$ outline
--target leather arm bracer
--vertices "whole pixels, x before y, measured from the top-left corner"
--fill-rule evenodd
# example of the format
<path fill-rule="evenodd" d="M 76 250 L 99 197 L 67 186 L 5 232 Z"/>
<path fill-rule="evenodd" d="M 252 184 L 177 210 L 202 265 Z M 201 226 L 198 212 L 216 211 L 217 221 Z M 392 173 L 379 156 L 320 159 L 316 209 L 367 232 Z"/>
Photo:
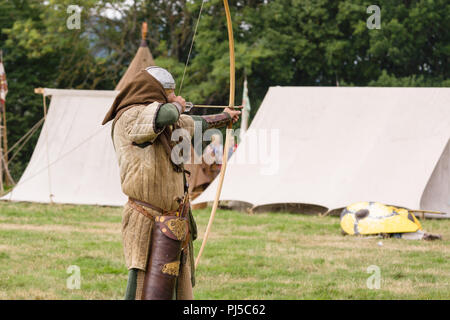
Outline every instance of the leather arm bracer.
<path fill-rule="evenodd" d="M 228 122 L 231 121 L 231 117 L 228 113 L 224 112 L 219 114 L 200 116 L 206 121 L 207 125 L 207 129 L 214 128 L 219 128 L 227 125 Z"/>

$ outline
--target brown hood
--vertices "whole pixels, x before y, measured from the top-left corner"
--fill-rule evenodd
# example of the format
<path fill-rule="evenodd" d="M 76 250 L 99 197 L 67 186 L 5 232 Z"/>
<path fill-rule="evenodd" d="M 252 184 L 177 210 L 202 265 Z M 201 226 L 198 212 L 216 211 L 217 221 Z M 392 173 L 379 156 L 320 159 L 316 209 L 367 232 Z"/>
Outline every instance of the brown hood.
<path fill-rule="evenodd" d="M 133 81 L 129 82 L 120 92 L 115 99 L 111 107 L 107 113 L 101 125 L 103 125 L 112 120 L 116 121 L 124 112 L 135 105 L 150 104 L 156 101 L 162 103 L 168 103 L 168 98 L 162 85 L 152 76 L 144 70 L 141 70 L 136 76 Z"/>

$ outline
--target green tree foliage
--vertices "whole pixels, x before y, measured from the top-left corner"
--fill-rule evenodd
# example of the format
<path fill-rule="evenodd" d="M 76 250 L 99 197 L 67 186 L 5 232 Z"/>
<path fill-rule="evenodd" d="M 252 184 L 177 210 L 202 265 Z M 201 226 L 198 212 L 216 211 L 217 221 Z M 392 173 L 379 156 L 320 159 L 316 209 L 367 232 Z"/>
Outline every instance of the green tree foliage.
<path fill-rule="evenodd" d="M 34 94 L 34 88 L 38 86 L 52 86 L 55 72 L 52 68 L 43 68 L 43 66 L 50 66 L 55 64 L 57 60 L 57 55 L 51 53 L 40 57 L 31 57 L 24 41 L 17 43 L 10 37 L 10 33 L 18 22 L 24 27 L 23 32 L 27 32 L 30 25 L 38 26 L 41 19 L 40 15 L 44 12 L 39 4 L 26 1 L 1 1 L 0 6 L 0 45 L 3 50 L 4 58 L 4 65 L 6 70 L 9 90 L 6 102 L 8 129 L 8 137 L 10 146 L 15 142 L 42 117 L 42 101 L 40 97 Z M 36 133 L 31 139 L 27 147 L 23 148 L 16 158 L 15 162 L 10 167 L 13 175 L 17 180 L 30 157 L 38 136 Z M 31 32 L 31 38 L 35 32 Z"/>
<path fill-rule="evenodd" d="M 269 86 L 334 86 L 338 85 L 377 86 L 449 86 L 450 28 L 450 6 L 446 0 L 379 0 L 375 1 L 353 0 L 230 0 L 236 49 L 236 104 L 241 102 L 243 78 L 247 75 L 254 116 Z M 155 1 L 95 0 L 2 0 L 0 4 L 0 43 L 5 55 L 4 61 L 10 89 L 7 99 L 8 136 L 11 145 L 42 117 L 42 99 L 33 93 L 34 87 L 46 87 L 92 89 L 113 89 L 131 61 L 140 43 L 140 24 L 145 20 L 149 26 L 148 42 L 157 64 L 169 69 L 180 84 L 202 0 L 161 0 Z M 204 6 L 181 94 L 188 100 L 201 103 L 223 105 L 228 104 L 229 73 L 228 37 L 222 0 L 207 0 Z M 37 133 L 12 166 L 15 178 L 19 176 L 30 156 L 37 138 Z M 68 16 L 67 7 L 75 3 L 82 9 L 80 29 L 69 30 L 66 25 Z M 368 29 L 366 22 L 370 15 L 366 10 L 373 3 L 381 8 L 381 29 Z"/>

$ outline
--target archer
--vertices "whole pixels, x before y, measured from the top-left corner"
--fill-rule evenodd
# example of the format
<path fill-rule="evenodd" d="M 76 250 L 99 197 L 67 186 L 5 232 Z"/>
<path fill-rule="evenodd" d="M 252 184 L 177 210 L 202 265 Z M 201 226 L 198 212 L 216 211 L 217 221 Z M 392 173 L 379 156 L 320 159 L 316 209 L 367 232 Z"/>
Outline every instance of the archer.
<path fill-rule="evenodd" d="M 200 116 L 183 115 L 186 107 L 185 99 L 174 94 L 175 84 L 173 76 L 166 70 L 160 67 L 149 67 L 139 73 L 118 95 L 104 119 L 103 125 L 112 120 L 112 138 L 119 162 L 122 190 L 130 198 L 123 209 L 122 234 L 126 264 L 129 271 L 129 276 L 125 299 L 193 299 L 192 287 L 195 283 L 194 273 L 193 242 L 197 236 L 196 225 L 190 209 L 186 172 L 182 164 L 175 164 L 170 157 L 174 143 L 171 139 L 172 131 L 176 129 L 182 129 L 190 140 L 194 134 L 194 121 L 201 121 L 201 132 L 211 128 L 218 128 L 237 121 L 241 112 L 228 107 L 220 114 Z"/>

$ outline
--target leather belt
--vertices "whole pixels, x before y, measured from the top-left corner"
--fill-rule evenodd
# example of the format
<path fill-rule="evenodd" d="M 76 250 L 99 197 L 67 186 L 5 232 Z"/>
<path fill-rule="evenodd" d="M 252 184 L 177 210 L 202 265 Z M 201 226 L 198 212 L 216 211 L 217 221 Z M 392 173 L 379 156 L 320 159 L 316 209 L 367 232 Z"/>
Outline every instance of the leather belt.
<path fill-rule="evenodd" d="M 164 215 L 174 215 L 178 212 L 176 211 L 169 211 L 158 207 L 146 202 L 129 197 L 128 202 L 132 207 L 144 215 L 151 219 L 155 219 L 155 215 L 153 215 L 149 212 L 141 207 L 140 206 L 146 207 L 158 212 L 159 214 Z"/>

